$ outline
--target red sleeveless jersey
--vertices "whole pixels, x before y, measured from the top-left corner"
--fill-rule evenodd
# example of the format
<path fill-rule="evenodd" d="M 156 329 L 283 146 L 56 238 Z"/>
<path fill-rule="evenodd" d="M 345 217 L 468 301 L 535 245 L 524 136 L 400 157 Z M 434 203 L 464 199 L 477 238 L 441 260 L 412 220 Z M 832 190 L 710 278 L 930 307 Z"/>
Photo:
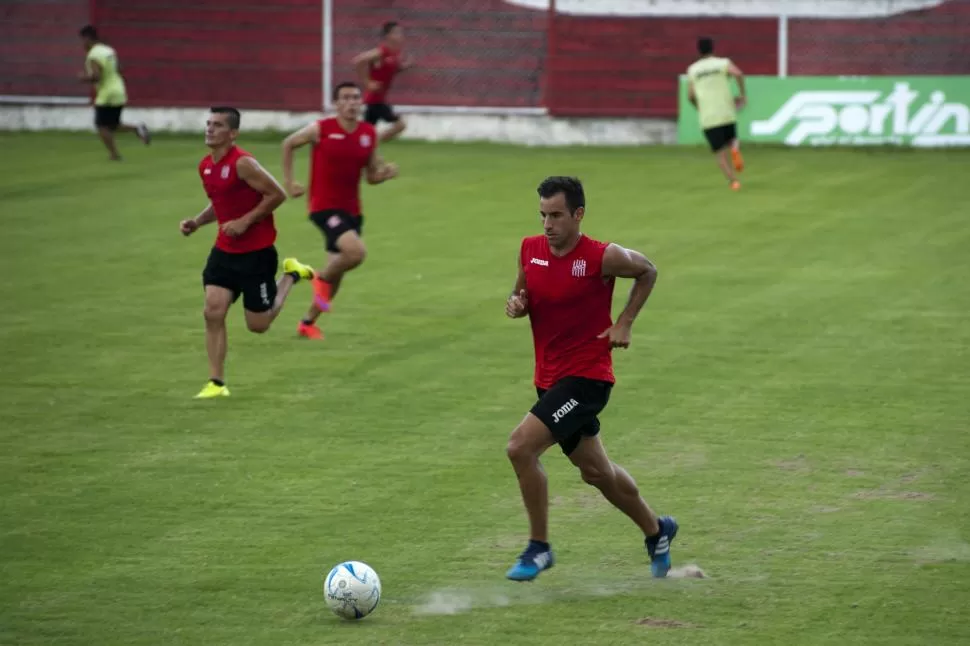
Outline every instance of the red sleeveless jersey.
<path fill-rule="evenodd" d="M 339 209 L 357 217 L 361 214 L 360 193 L 361 172 L 366 168 L 375 149 L 377 137 L 375 127 L 365 122 L 359 122 L 353 133 L 344 130 L 337 119 L 332 117 L 318 121 L 319 131 L 319 140 L 312 148 L 310 173 L 309 208 L 311 213 L 324 210 Z"/>
<path fill-rule="evenodd" d="M 615 383 L 609 340 L 596 338 L 612 325 L 611 313 L 614 278 L 604 279 L 601 274 L 603 256 L 608 245 L 583 235 L 575 248 L 564 257 L 553 256 L 545 235 L 524 238 L 519 256 L 525 273 L 529 312 L 535 348 L 535 386 L 548 390 L 560 379 L 571 375 Z"/>
<path fill-rule="evenodd" d="M 382 85 L 379 90 L 366 92 L 363 101 L 367 104 L 375 104 L 386 103 L 388 92 L 395 76 L 399 73 L 401 66 L 401 53 L 394 51 L 382 44 L 378 48 L 381 56 L 371 64 L 369 71 L 369 80 L 376 81 Z"/>
<path fill-rule="evenodd" d="M 221 230 L 221 225 L 226 222 L 240 218 L 254 209 L 263 200 L 263 195 L 239 178 L 236 167 L 239 159 L 253 155 L 234 145 L 219 162 L 214 162 L 210 154 L 201 160 L 198 169 L 205 191 L 213 205 L 220 228 L 215 241 L 215 247 L 229 253 L 245 253 L 259 250 L 272 246 L 276 239 L 276 232 L 273 213 L 249 227 L 244 234 L 238 237 L 230 237 Z"/>

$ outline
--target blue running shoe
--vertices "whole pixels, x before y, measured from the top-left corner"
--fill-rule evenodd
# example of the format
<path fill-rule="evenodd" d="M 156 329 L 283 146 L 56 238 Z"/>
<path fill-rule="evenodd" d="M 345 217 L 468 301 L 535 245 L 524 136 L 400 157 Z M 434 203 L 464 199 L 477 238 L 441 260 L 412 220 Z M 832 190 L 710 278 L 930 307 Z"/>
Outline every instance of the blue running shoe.
<path fill-rule="evenodd" d="M 555 562 L 553 552 L 548 544 L 530 540 L 529 545 L 519 557 L 516 563 L 507 571 L 506 578 L 515 581 L 532 581 L 543 571 L 552 568 Z"/>
<path fill-rule="evenodd" d="M 663 516 L 658 519 L 660 530 L 656 536 L 646 538 L 645 542 L 647 550 L 651 560 L 651 571 L 654 578 L 665 578 L 671 567 L 670 546 L 678 531 L 679 527 L 675 519 L 669 516 Z"/>

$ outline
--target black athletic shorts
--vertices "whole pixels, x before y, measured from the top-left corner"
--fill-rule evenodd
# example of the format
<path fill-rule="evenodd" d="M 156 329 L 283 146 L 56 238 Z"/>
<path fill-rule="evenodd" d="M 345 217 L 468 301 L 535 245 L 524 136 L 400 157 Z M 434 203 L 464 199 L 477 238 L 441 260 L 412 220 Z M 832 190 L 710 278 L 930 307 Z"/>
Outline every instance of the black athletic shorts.
<path fill-rule="evenodd" d="M 530 412 L 534 415 L 550 429 L 565 455 L 570 455 L 578 445 L 583 436 L 594 436 L 599 433 L 600 423 L 597 416 L 607 405 L 612 387 L 612 383 L 580 377 L 564 377 L 547 390 L 537 388 L 538 400 Z"/>
<path fill-rule="evenodd" d="M 368 104 L 365 111 L 364 120 L 372 125 L 376 125 L 379 121 L 383 121 L 391 123 L 395 123 L 399 121 L 400 117 L 389 104 L 383 103 Z"/>
<path fill-rule="evenodd" d="M 340 251 L 336 243 L 340 236 L 349 231 L 353 231 L 362 238 L 363 215 L 354 216 L 346 211 L 335 209 L 329 209 L 311 213 L 310 218 L 326 237 L 326 251 L 336 253 Z"/>
<path fill-rule="evenodd" d="M 242 253 L 229 253 L 214 247 L 211 251 L 202 274 L 203 286 L 211 285 L 225 288 L 233 292 L 233 303 L 242 293 L 245 310 L 257 313 L 272 309 L 277 293 L 276 274 L 278 263 L 278 254 L 274 245 L 257 251 Z"/>
<path fill-rule="evenodd" d="M 704 130 L 704 134 L 711 147 L 712 151 L 716 152 L 728 145 L 737 138 L 735 122 L 724 125 Z"/>
<path fill-rule="evenodd" d="M 95 106 L 95 123 L 96 127 L 104 127 L 113 130 L 117 129 L 121 122 L 121 116 L 124 106 Z"/>

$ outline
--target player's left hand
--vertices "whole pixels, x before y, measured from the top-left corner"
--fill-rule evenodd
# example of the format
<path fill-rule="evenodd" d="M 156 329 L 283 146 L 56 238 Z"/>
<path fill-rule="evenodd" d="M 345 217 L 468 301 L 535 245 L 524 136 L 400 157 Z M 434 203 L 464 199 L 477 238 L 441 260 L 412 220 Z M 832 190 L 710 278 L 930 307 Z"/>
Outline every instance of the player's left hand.
<path fill-rule="evenodd" d="M 398 176 L 399 170 L 397 164 L 390 162 L 382 166 L 381 173 L 382 181 L 386 181 L 394 178 Z"/>
<path fill-rule="evenodd" d="M 227 235 L 231 237 L 237 237 L 243 235 L 248 228 L 249 224 L 245 219 L 242 218 L 233 220 L 223 223 L 221 227 L 222 231 Z"/>
<path fill-rule="evenodd" d="M 596 337 L 599 339 L 609 338 L 610 348 L 627 348 L 630 346 L 632 333 L 631 327 L 620 323 L 616 323 Z"/>

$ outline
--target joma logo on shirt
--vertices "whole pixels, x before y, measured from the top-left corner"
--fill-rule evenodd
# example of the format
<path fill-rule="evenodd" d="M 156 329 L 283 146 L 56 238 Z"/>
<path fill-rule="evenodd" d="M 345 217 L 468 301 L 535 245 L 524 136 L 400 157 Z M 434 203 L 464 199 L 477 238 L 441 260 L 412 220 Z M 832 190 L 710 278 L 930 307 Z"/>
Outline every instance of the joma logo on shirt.
<path fill-rule="evenodd" d="M 553 413 L 553 422 L 557 423 L 567 414 L 580 404 L 574 399 L 572 397 L 570 400 Z"/>
<path fill-rule="evenodd" d="M 549 261 L 533 257 L 530 262 L 537 265 L 548 267 L 549 265 Z"/>

